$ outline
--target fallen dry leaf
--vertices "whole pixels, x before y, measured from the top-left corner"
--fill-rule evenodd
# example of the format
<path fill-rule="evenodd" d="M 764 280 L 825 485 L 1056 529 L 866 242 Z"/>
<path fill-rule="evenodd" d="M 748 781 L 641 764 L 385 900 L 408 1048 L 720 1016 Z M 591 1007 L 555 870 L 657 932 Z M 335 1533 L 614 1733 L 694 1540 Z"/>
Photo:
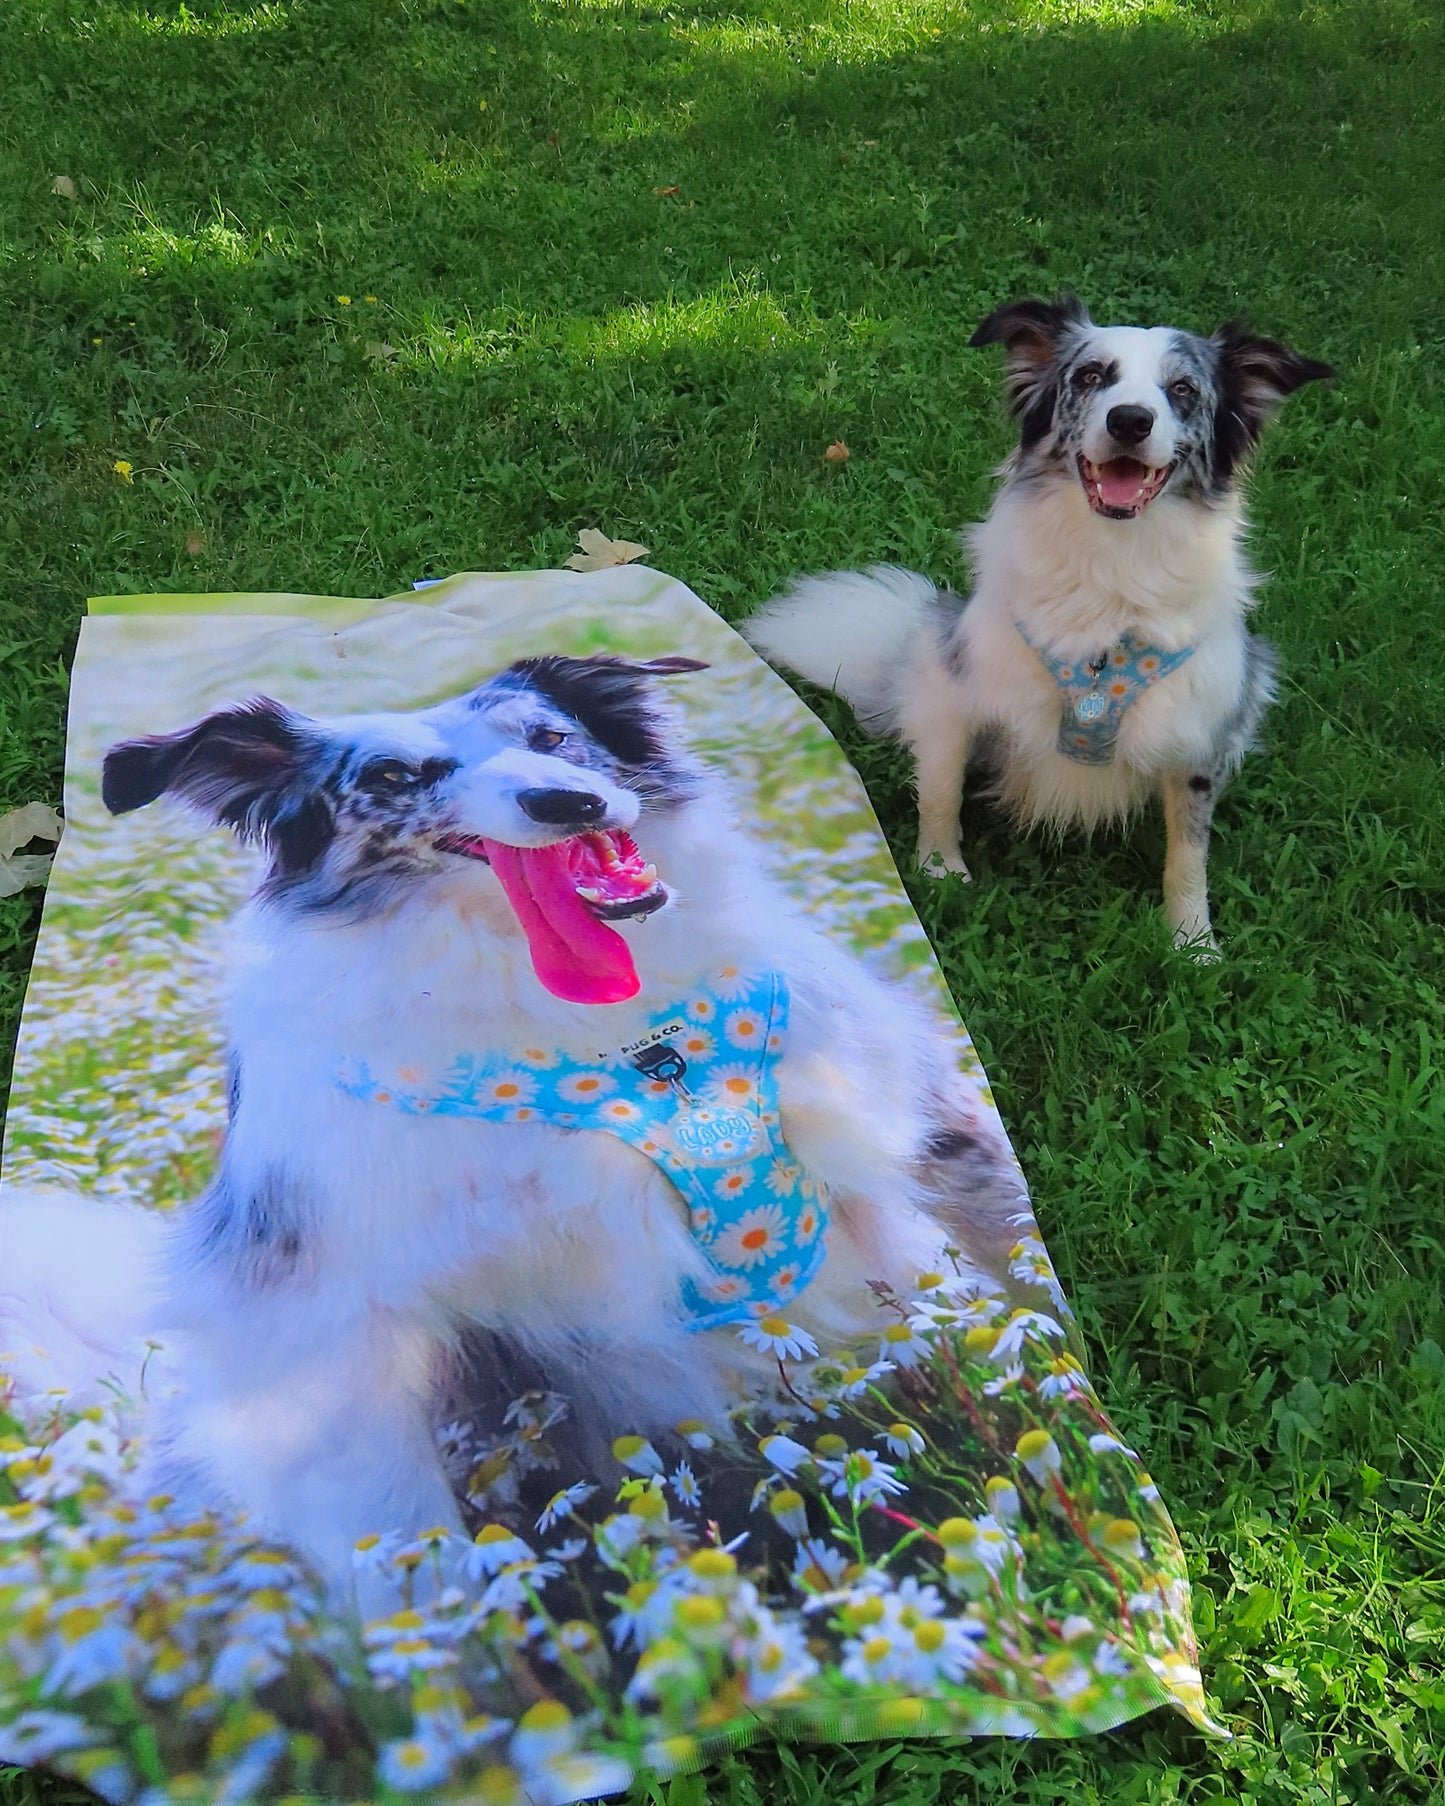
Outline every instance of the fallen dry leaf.
<path fill-rule="evenodd" d="M 57 175 L 53 180 L 51 192 L 56 195 L 72 200 L 76 198 L 77 190 L 73 179 L 65 175 Z"/>
<path fill-rule="evenodd" d="M 680 185 L 672 185 L 663 187 L 655 187 L 653 191 L 656 196 L 661 197 L 667 197 L 674 196 L 680 193 Z"/>
<path fill-rule="evenodd" d="M 397 348 L 384 341 L 376 340 L 371 340 L 366 343 L 365 354 L 369 359 L 384 361 L 393 358 L 397 355 Z"/>
<path fill-rule="evenodd" d="M 27 887 L 45 884 L 52 862 L 50 855 L 19 855 L 16 849 L 34 840 L 58 842 L 64 825 L 54 808 L 39 802 L 32 802 L 0 817 L 0 897 L 15 895 Z"/>
<path fill-rule="evenodd" d="M 205 550 L 205 537 L 201 531 L 194 529 L 187 533 L 184 544 L 184 550 L 188 556 L 197 557 L 202 555 Z"/>
<path fill-rule="evenodd" d="M 577 539 L 580 550 L 564 561 L 564 568 L 582 572 L 589 572 L 627 564 L 648 556 L 649 548 L 633 542 L 613 541 L 596 529 L 585 529 L 578 532 Z"/>
<path fill-rule="evenodd" d="M 823 454 L 824 461 L 835 463 L 846 462 L 850 456 L 849 449 L 844 441 L 838 440 L 829 445 Z"/>

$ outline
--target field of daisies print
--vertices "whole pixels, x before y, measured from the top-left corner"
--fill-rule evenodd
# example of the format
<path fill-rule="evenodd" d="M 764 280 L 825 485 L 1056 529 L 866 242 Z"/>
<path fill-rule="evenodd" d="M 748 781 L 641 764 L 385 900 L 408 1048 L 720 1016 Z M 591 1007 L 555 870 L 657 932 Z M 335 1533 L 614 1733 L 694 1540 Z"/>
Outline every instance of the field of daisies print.
<path fill-rule="evenodd" d="M 608 1795 L 762 1737 L 826 1742 L 902 1736 L 1078 1737 L 1169 1707 L 1207 1728 L 1182 1552 L 1143 1458 L 1110 1425 L 979 1063 L 857 779 L 823 725 L 695 595 L 638 564 L 584 575 L 465 576 L 378 602 L 290 596 L 128 597 L 93 602 L 75 662 L 64 823 L 22 1022 L 0 1200 L 0 1759 L 80 1780 L 109 1802 L 419 1797 L 547 1806 Z"/>

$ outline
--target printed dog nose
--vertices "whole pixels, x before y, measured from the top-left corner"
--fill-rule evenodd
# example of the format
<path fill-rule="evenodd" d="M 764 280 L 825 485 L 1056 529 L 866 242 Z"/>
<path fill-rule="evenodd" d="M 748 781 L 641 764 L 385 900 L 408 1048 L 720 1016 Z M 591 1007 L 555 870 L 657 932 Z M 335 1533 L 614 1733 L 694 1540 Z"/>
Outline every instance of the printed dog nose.
<path fill-rule="evenodd" d="M 569 827 L 585 827 L 600 821 L 608 811 L 604 798 L 592 793 L 564 788 L 534 788 L 521 791 L 517 797 L 518 804 L 531 819 L 542 824 Z"/>
<path fill-rule="evenodd" d="M 1106 417 L 1106 423 L 1109 433 L 1117 442 L 1133 445 L 1142 442 L 1152 430 L 1155 416 L 1151 410 L 1139 405 L 1125 404 L 1111 408 Z"/>

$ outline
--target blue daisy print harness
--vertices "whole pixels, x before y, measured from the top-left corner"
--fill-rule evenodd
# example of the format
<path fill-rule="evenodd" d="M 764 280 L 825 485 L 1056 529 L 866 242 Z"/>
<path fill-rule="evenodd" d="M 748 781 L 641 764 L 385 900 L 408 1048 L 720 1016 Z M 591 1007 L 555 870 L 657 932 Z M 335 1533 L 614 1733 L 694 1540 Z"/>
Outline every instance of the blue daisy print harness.
<path fill-rule="evenodd" d="M 798 1297 L 823 1264 L 828 1213 L 827 1188 L 806 1175 L 782 1138 L 775 1069 L 787 1034 L 789 992 L 780 973 L 746 974 L 729 967 L 650 1021 L 645 1031 L 620 1049 L 579 1057 L 543 1047 L 460 1055 L 435 1084 L 418 1068 L 401 1069 L 392 1080 L 379 1079 L 363 1062 L 352 1062 L 337 1075 L 342 1090 L 359 1099 L 396 1106 L 410 1114 L 475 1118 L 504 1123 L 537 1122 L 616 1135 L 646 1155 L 664 1172 L 686 1203 L 691 1233 L 706 1255 L 710 1272 L 701 1282 L 686 1281 L 681 1303 L 692 1330 L 750 1323 Z"/>
<path fill-rule="evenodd" d="M 1039 658 L 1053 679 L 1064 705 L 1056 750 L 1073 761 L 1099 767 L 1112 763 L 1123 718 L 1134 701 L 1153 684 L 1181 666 L 1193 655 L 1194 647 L 1164 652 L 1127 633 L 1094 661 L 1065 660 L 1050 653 L 1034 641 L 1021 623 L 1015 620 L 1017 631 Z"/>

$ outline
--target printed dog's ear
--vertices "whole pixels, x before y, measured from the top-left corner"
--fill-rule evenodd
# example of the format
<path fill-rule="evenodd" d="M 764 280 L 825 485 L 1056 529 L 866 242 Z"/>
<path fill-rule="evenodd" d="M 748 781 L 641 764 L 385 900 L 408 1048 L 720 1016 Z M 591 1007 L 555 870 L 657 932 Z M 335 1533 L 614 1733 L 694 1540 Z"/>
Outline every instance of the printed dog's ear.
<path fill-rule="evenodd" d="M 678 655 L 637 662 L 609 654 L 578 658 L 561 655 L 544 655 L 515 662 L 509 672 L 544 695 L 579 724 L 601 745 L 626 764 L 643 765 L 661 761 L 668 755 L 650 707 L 649 690 L 654 679 L 708 668 L 705 662 Z"/>
<path fill-rule="evenodd" d="M 306 788 L 302 777 L 315 742 L 309 721 L 265 697 L 218 711 L 185 729 L 117 744 L 106 754 L 102 772 L 102 801 L 113 815 L 132 812 L 169 793 L 246 839 L 263 841 L 288 871 L 314 862 L 331 840 L 335 825 L 326 801 Z"/>
<path fill-rule="evenodd" d="M 1216 414 L 1216 458 L 1226 472 L 1258 441 L 1265 425 L 1284 399 L 1308 382 L 1333 379 L 1335 373 L 1330 364 L 1304 356 L 1283 343 L 1254 334 L 1239 320 L 1228 321 L 1214 333 L 1212 341 L 1219 355 L 1220 396 Z"/>
<path fill-rule="evenodd" d="M 1056 354 L 1060 338 L 1071 328 L 1089 325 L 1089 316 L 1077 296 L 1067 292 L 1054 301 L 1031 298 L 1011 302 L 997 308 L 982 321 L 968 342 L 974 348 L 1001 344 L 1005 348 L 1008 370 L 1008 395 L 1011 408 L 1015 413 L 1023 407 Z"/>

